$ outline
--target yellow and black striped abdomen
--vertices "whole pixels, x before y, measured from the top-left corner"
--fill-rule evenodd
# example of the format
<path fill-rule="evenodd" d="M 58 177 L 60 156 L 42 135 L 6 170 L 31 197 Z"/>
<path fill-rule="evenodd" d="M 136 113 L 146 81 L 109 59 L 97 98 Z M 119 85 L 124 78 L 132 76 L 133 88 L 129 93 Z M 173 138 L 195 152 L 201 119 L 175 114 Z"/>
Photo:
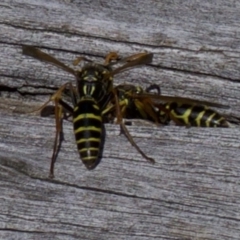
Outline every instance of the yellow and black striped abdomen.
<path fill-rule="evenodd" d="M 215 111 L 205 106 L 186 104 L 182 104 L 174 102 L 169 103 L 165 104 L 165 108 L 169 110 L 170 118 L 176 121 L 178 124 L 187 126 L 208 127 L 229 127 L 229 125 L 225 118 L 223 117 Z"/>
<path fill-rule="evenodd" d="M 81 159 L 85 165 L 89 170 L 94 168 L 98 164 L 102 138 L 103 129 L 103 125 L 101 112 L 99 107 L 94 99 L 90 98 L 91 99 L 86 99 L 80 100 L 74 109 L 73 118 L 73 122 L 74 130 L 77 146 Z"/>

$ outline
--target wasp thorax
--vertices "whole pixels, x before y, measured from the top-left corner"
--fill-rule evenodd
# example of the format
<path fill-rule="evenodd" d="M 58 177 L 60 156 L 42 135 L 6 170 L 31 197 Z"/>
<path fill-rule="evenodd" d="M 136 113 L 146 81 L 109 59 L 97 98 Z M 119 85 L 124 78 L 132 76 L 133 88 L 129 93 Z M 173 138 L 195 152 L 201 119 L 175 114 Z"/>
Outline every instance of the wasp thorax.
<path fill-rule="evenodd" d="M 97 102 L 101 101 L 108 91 L 112 83 L 108 69 L 107 70 L 104 66 L 93 64 L 89 64 L 84 67 L 80 73 L 78 77 L 78 89 L 80 97 L 86 96 L 94 98 Z"/>

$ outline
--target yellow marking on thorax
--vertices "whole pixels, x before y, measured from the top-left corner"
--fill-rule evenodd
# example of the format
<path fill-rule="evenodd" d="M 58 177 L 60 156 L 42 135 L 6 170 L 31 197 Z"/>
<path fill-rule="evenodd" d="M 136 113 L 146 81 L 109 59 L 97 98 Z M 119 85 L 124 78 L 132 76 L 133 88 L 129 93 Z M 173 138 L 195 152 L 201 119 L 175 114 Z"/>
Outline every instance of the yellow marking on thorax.
<path fill-rule="evenodd" d="M 84 84 L 83 89 L 84 95 L 88 94 L 87 93 L 87 86 L 85 85 Z"/>
<path fill-rule="evenodd" d="M 93 94 L 95 90 L 95 86 L 93 86 L 91 87 L 91 91 L 90 95 L 94 95 Z"/>

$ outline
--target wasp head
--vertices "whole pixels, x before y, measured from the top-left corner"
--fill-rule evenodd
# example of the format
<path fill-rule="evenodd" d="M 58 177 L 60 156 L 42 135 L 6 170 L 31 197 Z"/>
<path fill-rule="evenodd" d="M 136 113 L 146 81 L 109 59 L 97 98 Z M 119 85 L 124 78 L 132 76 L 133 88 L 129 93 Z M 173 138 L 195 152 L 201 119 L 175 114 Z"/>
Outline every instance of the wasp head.
<path fill-rule="evenodd" d="M 101 101 L 112 88 L 112 77 L 111 70 L 105 66 L 97 64 L 91 63 L 86 65 L 85 65 L 79 73 L 77 77 L 77 81 L 79 96 L 81 97 L 85 96 L 94 98 L 97 102 Z"/>

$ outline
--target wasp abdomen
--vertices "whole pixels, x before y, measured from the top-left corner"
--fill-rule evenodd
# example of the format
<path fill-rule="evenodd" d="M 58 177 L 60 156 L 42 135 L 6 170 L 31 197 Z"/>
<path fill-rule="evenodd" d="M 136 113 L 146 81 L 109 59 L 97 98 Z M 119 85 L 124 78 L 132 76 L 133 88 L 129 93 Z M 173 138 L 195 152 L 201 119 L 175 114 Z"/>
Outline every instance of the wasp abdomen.
<path fill-rule="evenodd" d="M 165 105 L 166 109 L 170 110 L 170 116 L 181 125 L 189 126 L 206 127 L 229 127 L 229 125 L 225 118 L 223 117 L 215 111 L 211 109 L 210 109 L 206 106 L 186 104 L 181 104 L 174 102 Z"/>
<path fill-rule="evenodd" d="M 79 101 L 77 105 L 74 109 L 73 116 L 73 123 L 75 136 L 80 157 L 83 162 L 88 169 L 92 169 L 98 164 L 101 145 L 103 128 L 103 124 L 101 112 L 99 106 L 93 98 L 85 99 Z"/>

